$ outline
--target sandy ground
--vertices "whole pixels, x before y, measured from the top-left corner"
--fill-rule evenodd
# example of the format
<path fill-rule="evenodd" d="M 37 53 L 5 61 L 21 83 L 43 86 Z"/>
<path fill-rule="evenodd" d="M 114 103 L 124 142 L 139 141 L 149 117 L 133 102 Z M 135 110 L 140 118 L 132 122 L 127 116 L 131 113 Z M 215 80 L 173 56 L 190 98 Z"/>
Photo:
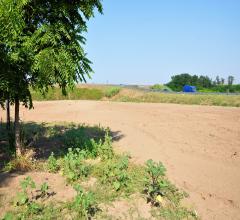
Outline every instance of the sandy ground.
<path fill-rule="evenodd" d="M 24 180 L 24 178 L 29 177 L 34 181 L 36 185 L 36 189 L 32 189 L 32 192 L 29 191 L 29 198 L 39 195 L 38 191 L 41 187 L 41 186 L 45 181 L 49 187 L 48 191 L 50 194 L 48 197 L 43 199 L 42 202 L 52 202 L 59 201 L 63 202 L 72 200 L 76 195 L 76 191 L 70 186 L 66 185 L 65 178 L 59 175 L 45 172 L 26 172 L 24 173 L 0 173 L 0 202 L 3 202 L 2 207 L 0 204 L 0 216 L 1 220 L 4 216 L 4 213 L 11 210 L 8 204 L 12 202 L 16 196 L 17 192 L 20 192 L 21 190 L 20 182 Z"/>
<path fill-rule="evenodd" d="M 217 220 L 240 219 L 240 108 L 220 107 L 195 106 L 168 104 L 132 103 L 102 102 L 90 101 L 53 101 L 49 102 L 35 102 L 35 109 L 30 111 L 22 109 L 21 118 L 25 121 L 51 122 L 54 121 L 67 121 L 101 125 L 110 127 L 113 131 L 118 132 L 121 136 L 120 140 L 114 144 L 121 150 L 129 152 L 137 161 L 142 162 L 150 158 L 164 163 L 167 168 L 169 178 L 179 187 L 187 191 L 190 195 L 190 199 L 202 219 L 215 219 Z"/>

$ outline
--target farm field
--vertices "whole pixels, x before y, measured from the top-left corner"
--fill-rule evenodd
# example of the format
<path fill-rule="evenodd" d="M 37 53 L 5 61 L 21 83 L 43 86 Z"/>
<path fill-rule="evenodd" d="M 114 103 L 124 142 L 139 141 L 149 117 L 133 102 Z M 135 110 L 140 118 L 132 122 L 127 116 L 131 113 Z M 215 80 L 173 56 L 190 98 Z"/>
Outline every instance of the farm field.
<path fill-rule="evenodd" d="M 204 219 L 238 219 L 240 215 L 240 190 L 239 186 L 240 180 L 240 112 L 239 108 L 233 108 L 202 106 L 192 106 L 186 105 L 143 103 L 131 103 L 92 101 L 44 101 L 34 103 L 35 109 L 30 111 L 23 109 L 21 111 L 21 118 L 23 121 L 46 122 L 65 122 L 86 123 L 91 125 L 100 124 L 105 127 L 109 127 L 116 135 L 114 145 L 118 152 L 128 152 L 132 155 L 135 162 L 142 163 L 150 158 L 156 161 L 162 161 L 165 165 L 168 171 L 168 177 L 180 188 L 191 194 L 188 203 L 193 203 L 199 215 Z"/>

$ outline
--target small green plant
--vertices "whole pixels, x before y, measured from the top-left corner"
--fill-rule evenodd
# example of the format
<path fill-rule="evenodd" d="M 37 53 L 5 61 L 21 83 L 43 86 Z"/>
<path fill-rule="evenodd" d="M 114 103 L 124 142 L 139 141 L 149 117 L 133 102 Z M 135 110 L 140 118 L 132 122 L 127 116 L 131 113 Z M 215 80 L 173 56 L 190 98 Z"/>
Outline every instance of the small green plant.
<path fill-rule="evenodd" d="M 112 87 L 108 88 L 105 92 L 105 96 L 108 98 L 110 98 L 116 95 L 120 92 L 120 88 L 118 87 Z"/>
<path fill-rule="evenodd" d="M 90 171 L 90 166 L 84 163 L 84 160 L 86 156 L 86 152 L 78 148 L 74 149 L 70 148 L 69 147 L 67 155 L 64 157 L 63 162 L 63 175 L 65 175 L 66 176 L 68 181 L 75 181 L 79 179 L 81 177 L 87 177 Z"/>
<path fill-rule="evenodd" d="M 144 191 L 147 195 L 147 201 L 151 203 L 154 206 L 159 206 L 162 202 L 162 196 L 165 196 L 166 189 L 167 189 L 169 185 L 167 180 L 164 178 L 166 170 L 162 163 L 161 162 L 157 163 L 152 160 L 148 160 L 146 163 L 146 172 L 147 174 L 145 182 L 145 187 Z"/>
<path fill-rule="evenodd" d="M 55 157 L 53 152 L 52 152 L 47 161 L 47 170 L 52 173 L 56 173 L 59 169 L 59 164 L 58 166 L 57 159 Z"/>
<path fill-rule="evenodd" d="M 122 189 L 123 188 L 127 188 L 128 184 L 130 180 L 129 173 L 128 175 L 129 157 L 127 156 L 122 156 L 117 162 L 113 160 L 108 160 L 103 167 L 102 170 L 101 182 L 105 184 L 106 183 L 107 183 L 113 186 L 114 190 L 118 191 Z"/>
<path fill-rule="evenodd" d="M 190 220 L 194 220 L 198 219 L 197 213 L 194 211 L 192 211 L 184 207 L 166 207 L 168 208 L 154 209 L 152 211 L 152 215 L 157 219 L 177 220 L 183 220 L 187 219 Z"/>
<path fill-rule="evenodd" d="M 91 215 L 92 216 L 98 211 L 97 204 L 93 195 L 91 192 L 84 192 L 82 187 L 78 184 L 74 186 L 75 191 L 76 189 L 77 194 L 73 202 L 69 203 L 68 206 L 69 209 L 74 211 L 77 212 L 77 216 L 76 217 L 77 219 L 82 218 L 91 219 Z"/>
<path fill-rule="evenodd" d="M 27 177 L 22 181 L 20 183 L 22 191 L 17 194 L 16 200 L 15 204 L 18 206 L 20 205 L 24 205 L 29 202 L 29 199 L 27 191 L 28 188 L 33 189 L 37 188 L 36 187 L 35 183 L 32 179 L 32 178 L 28 176 L 29 177 Z"/>
<path fill-rule="evenodd" d="M 105 134 L 104 141 L 100 140 L 99 142 L 94 141 L 93 139 L 91 140 L 92 148 L 92 149 L 94 153 L 95 157 L 97 156 L 101 157 L 102 160 L 112 159 L 114 155 L 114 153 L 112 145 L 112 139 L 108 132 Z"/>
<path fill-rule="evenodd" d="M 172 90 L 168 87 L 164 85 L 158 84 L 156 84 L 150 87 L 152 90 L 164 92 L 171 92 Z"/>
<path fill-rule="evenodd" d="M 39 197 L 42 198 L 43 198 L 49 195 L 48 191 L 49 189 L 49 187 L 47 183 L 46 182 L 44 183 L 40 186 L 40 191 L 39 189 L 40 193 Z"/>

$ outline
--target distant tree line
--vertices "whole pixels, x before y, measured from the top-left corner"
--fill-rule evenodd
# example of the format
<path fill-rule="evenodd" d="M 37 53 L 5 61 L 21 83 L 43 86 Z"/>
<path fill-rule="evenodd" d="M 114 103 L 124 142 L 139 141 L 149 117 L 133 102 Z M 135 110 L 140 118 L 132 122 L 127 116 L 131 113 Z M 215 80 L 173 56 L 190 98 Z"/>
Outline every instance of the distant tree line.
<path fill-rule="evenodd" d="M 218 76 L 217 75 L 214 81 L 210 77 L 201 75 L 200 76 L 196 75 L 191 75 L 187 73 L 182 73 L 184 74 L 175 75 L 171 77 L 171 81 L 169 83 L 165 84 L 174 91 L 182 91 L 184 85 L 189 85 L 196 86 L 198 91 L 209 92 L 240 92 L 240 84 L 233 84 L 234 82 L 234 77 L 230 75 L 228 76 L 227 80 Z"/>

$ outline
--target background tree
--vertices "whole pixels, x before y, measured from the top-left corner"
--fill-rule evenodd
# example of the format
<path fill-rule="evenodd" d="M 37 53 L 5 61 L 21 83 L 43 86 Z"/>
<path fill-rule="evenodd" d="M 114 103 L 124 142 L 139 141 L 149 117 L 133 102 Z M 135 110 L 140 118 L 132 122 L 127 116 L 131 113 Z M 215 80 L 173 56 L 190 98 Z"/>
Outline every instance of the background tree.
<path fill-rule="evenodd" d="M 198 77 L 197 75 L 193 75 L 193 76 L 187 73 L 183 73 L 183 74 L 176 75 L 171 77 L 171 81 L 165 85 L 169 86 L 172 89 L 176 91 L 182 91 L 182 89 L 184 85 L 188 85 L 197 86 L 197 88 L 208 88 L 212 87 L 212 81 L 208 76 L 204 76 L 202 75 Z"/>
<path fill-rule="evenodd" d="M 225 79 L 223 78 L 221 78 L 221 85 L 224 85 L 225 81 Z"/>
<path fill-rule="evenodd" d="M 86 23 L 94 14 L 95 7 L 102 14 L 102 6 L 100 0 L 77 0 L 71 1 L 67 0 L 53 1 L 17 0 L 2 0 L 0 4 L 1 22 L 0 44 L 7 48 L 6 53 L 7 61 L 10 67 L 11 77 L 5 77 L 7 87 L 0 90 L 5 94 L 7 89 L 10 91 L 10 99 L 15 103 L 15 142 L 17 154 L 21 154 L 19 118 L 19 106 L 21 101 L 27 107 L 32 108 L 32 101 L 30 91 L 30 86 L 34 89 L 38 89 L 43 93 L 48 91 L 49 86 L 59 85 L 62 89 L 63 94 L 66 94 L 67 88 L 73 88 L 76 82 L 85 81 L 86 77 L 90 77 L 92 70 L 90 66 L 91 62 L 87 59 L 82 46 L 85 42 L 85 38 L 81 35 L 88 29 Z M 0 73 L 4 76 L 4 72 Z"/>
<path fill-rule="evenodd" d="M 216 76 L 216 80 L 215 80 L 217 85 L 220 85 L 221 84 L 220 77 L 218 76 Z"/>
<path fill-rule="evenodd" d="M 229 77 L 228 75 L 228 84 L 229 86 L 233 85 L 234 77 L 230 75 Z"/>

